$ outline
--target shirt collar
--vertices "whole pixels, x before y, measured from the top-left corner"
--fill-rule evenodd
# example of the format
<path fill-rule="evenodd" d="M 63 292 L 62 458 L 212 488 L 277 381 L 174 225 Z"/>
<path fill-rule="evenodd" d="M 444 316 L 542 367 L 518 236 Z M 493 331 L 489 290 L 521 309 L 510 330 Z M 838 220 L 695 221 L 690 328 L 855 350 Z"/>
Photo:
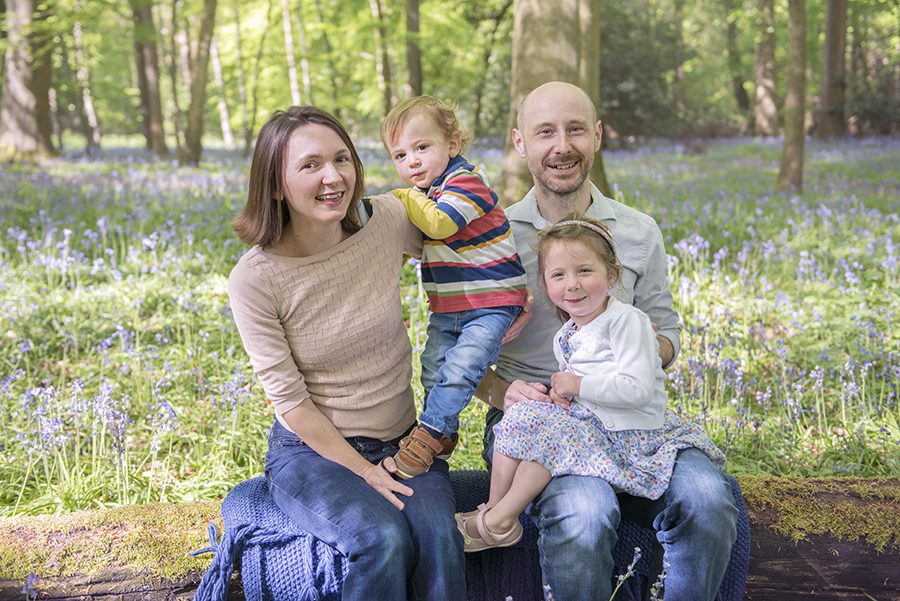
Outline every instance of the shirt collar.
<path fill-rule="evenodd" d="M 443 173 L 431 183 L 427 191 L 431 191 L 436 187 L 441 187 L 448 176 L 461 168 L 465 168 L 472 171 L 474 168 L 462 155 L 458 155 L 450 159 Z"/>
<path fill-rule="evenodd" d="M 603 195 L 597 187 L 591 182 L 590 187 L 592 201 L 586 212 L 586 216 L 603 221 L 616 221 L 616 216 L 615 211 L 611 200 Z M 553 224 L 543 217 L 538 208 L 534 187 L 532 187 L 524 197 L 521 202 L 526 203 L 528 211 L 520 218 L 508 217 L 512 220 L 530 222 L 535 229 L 541 230 Z"/>

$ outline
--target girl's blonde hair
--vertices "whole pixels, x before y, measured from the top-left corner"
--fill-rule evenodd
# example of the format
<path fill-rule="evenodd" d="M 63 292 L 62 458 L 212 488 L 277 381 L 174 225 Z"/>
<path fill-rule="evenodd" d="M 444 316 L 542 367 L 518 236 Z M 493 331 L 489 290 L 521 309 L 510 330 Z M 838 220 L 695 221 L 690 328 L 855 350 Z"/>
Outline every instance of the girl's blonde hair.
<path fill-rule="evenodd" d="M 546 250 L 554 243 L 562 241 L 577 241 L 582 243 L 592 250 L 606 267 L 611 282 L 619 280 L 623 267 L 616 254 L 613 238 L 608 228 L 603 222 L 575 213 L 571 213 L 555 224 L 539 232 L 536 250 L 538 257 L 538 270 L 541 289 L 547 294 L 546 282 L 544 276 Z M 557 307 L 557 314 L 563 322 L 568 321 L 571 315 Z"/>
<path fill-rule="evenodd" d="M 412 97 L 401 102 L 393 107 L 382 123 L 381 130 L 381 138 L 385 149 L 389 151 L 389 146 L 397 136 L 399 132 L 414 115 L 423 115 L 434 123 L 439 129 L 447 140 L 458 138 L 459 142 L 459 154 L 464 154 L 472 140 L 472 136 L 461 124 L 456 113 L 456 106 L 430 96 L 425 95 Z"/>

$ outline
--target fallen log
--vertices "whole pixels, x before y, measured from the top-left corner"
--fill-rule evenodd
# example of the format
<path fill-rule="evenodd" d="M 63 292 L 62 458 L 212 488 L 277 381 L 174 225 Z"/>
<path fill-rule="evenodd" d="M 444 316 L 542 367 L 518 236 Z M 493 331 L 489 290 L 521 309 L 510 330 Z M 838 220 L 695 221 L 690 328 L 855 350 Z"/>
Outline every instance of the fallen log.
<path fill-rule="evenodd" d="M 738 476 L 751 519 L 751 555 L 746 597 L 750 601 L 799 600 L 857 600 L 900 601 L 900 479 L 819 478 L 815 479 Z M 218 501 L 170 505 L 149 505 L 78 512 L 64 516 L 0 518 L 0 599 L 21 600 L 29 573 L 39 577 L 33 586 L 34 598 L 64 601 L 92 599 L 126 601 L 148 600 L 189 601 L 210 561 L 210 556 L 190 557 L 186 553 L 208 546 L 206 527 L 211 520 L 221 526 Z M 243 599 L 237 577 L 232 579 L 230 599 Z"/>

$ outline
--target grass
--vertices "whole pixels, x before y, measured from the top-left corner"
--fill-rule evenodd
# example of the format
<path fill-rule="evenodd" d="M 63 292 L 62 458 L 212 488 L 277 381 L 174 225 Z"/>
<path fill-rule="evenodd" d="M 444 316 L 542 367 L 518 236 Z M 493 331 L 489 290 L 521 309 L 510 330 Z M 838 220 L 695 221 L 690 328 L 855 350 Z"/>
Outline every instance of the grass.
<path fill-rule="evenodd" d="M 116 150 L 93 162 L 64 158 L 39 167 L 8 166 L 0 176 L 0 516 L 49 513 L 150 502 L 194 501 L 219 497 L 239 481 L 260 473 L 271 416 L 231 319 L 225 289 L 228 272 L 243 250 L 227 225 L 246 195 L 248 163 L 224 152 L 210 152 L 201 168 L 182 168 L 132 150 Z M 683 320 L 682 354 L 668 374 L 672 408 L 701 422 L 727 454 L 731 473 L 816 476 L 900 476 L 900 331 L 900 281 L 897 242 L 900 238 L 900 141 L 878 138 L 807 145 L 805 192 L 801 195 L 772 193 L 780 145 L 773 141 L 727 140 L 708 142 L 699 154 L 665 142 L 632 151 L 609 152 L 604 158 L 619 199 L 653 215 L 661 225 L 670 255 L 670 275 L 677 308 Z M 474 402 L 463 416 L 462 442 L 452 461 L 457 468 L 479 468 L 484 405 Z M 404 271 L 404 307 L 414 348 L 423 348 L 427 306 L 416 281 L 414 262 Z M 371 192 L 386 190 L 399 184 L 375 143 L 362 147 Z M 500 155 L 494 149 L 477 149 L 471 155 L 497 177 Z"/>

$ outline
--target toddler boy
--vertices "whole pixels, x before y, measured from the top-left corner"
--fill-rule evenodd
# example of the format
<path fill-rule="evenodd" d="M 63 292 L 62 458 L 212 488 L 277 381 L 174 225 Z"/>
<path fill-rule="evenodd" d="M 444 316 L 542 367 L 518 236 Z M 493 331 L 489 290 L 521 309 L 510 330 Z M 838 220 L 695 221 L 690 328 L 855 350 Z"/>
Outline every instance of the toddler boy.
<path fill-rule="evenodd" d="M 425 349 L 422 355 L 422 383 L 425 393 L 424 409 L 417 426 L 402 441 L 395 459 L 399 476 L 407 479 L 428 471 L 434 458 L 448 459 L 456 445 L 460 414 L 469 402 L 487 369 L 496 362 L 504 333 L 519 314 L 525 299 L 525 273 L 514 244 L 509 223 L 484 173 L 461 156 L 470 139 L 450 105 L 427 95 L 407 99 L 393 108 L 382 124 L 381 138 L 402 180 L 414 187 L 395 191 L 405 206 L 410 219 L 425 235 L 421 269 L 423 285 L 428 295 L 430 312 Z"/>

